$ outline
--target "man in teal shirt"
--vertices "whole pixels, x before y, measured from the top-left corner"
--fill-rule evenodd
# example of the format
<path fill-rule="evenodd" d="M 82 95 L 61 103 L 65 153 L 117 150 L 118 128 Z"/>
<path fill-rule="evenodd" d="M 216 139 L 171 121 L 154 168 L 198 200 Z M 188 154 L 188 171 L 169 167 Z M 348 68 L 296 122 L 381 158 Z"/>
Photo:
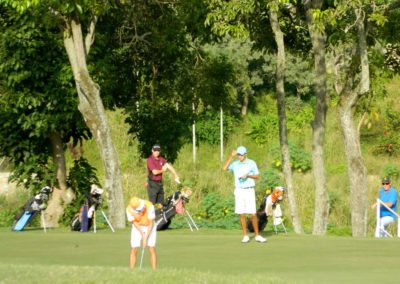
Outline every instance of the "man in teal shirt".
<path fill-rule="evenodd" d="M 234 175 L 234 180 L 235 188 L 234 192 L 235 198 L 235 213 L 240 215 L 240 221 L 244 237 L 243 235 L 242 243 L 248 243 L 250 240 L 247 229 L 247 221 L 246 214 L 250 214 L 255 234 L 255 240 L 258 242 L 266 242 L 266 239 L 259 234 L 258 223 L 256 213 L 255 182 L 255 180 L 259 179 L 259 173 L 258 168 L 255 162 L 247 157 L 247 151 L 245 147 L 239 145 L 238 149 L 233 151 L 227 160 L 223 168 L 226 171 L 232 171 Z M 237 155 L 238 160 L 233 161 L 231 160 Z"/>

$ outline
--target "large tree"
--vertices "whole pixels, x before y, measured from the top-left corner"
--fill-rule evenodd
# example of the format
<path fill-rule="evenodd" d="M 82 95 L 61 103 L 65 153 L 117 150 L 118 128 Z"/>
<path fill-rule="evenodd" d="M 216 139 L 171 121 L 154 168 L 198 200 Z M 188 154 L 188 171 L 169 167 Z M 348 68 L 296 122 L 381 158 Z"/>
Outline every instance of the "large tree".
<path fill-rule="evenodd" d="M 52 29 L 29 13 L 22 15 L 18 14 L 13 10 L 0 6 L 0 11 L 2 22 L 0 29 L 0 79 L 5 94 L 0 97 L 0 115 L 3 126 L 0 131 L 0 150 L 2 154 L 8 156 L 13 168 L 13 179 L 34 191 L 45 185 L 53 185 L 55 189 L 51 197 L 46 213 L 48 226 L 56 227 L 66 205 L 72 201 L 73 195 L 71 191 L 67 190 L 66 169 L 64 154 L 66 142 L 72 139 L 76 140 L 86 137 L 87 130 L 76 107 L 77 101 L 74 91 L 73 78 L 69 69 L 57 29 Z"/>
<path fill-rule="evenodd" d="M 22 0 L 5 0 L 4 3 L 15 9 L 20 13 L 25 13 L 28 9 L 33 13 L 47 20 L 49 24 L 59 25 L 65 49 L 67 53 L 74 78 L 79 101 L 78 107 L 98 146 L 103 163 L 105 175 L 105 179 L 104 186 L 108 194 L 108 202 L 110 219 L 114 226 L 118 228 L 125 228 L 124 204 L 121 180 L 121 173 L 120 164 L 116 150 L 112 140 L 111 134 L 104 108 L 100 95 L 100 86 L 93 81 L 88 68 L 88 56 L 95 37 L 95 29 L 98 18 L 106 13 L 112 6 L 112 1 L 100 1 L 92 0 L 81 3 L 73 0 L 65 1 L 46 1 L 38 0 L 34 1 Z"/>
<path fill-rule="evenodd" d="M 278 18 L 279 6 L 279 1 L 246 1 L 240 2 L 232 1 L 224 2 L 215 0 L 208 0 L 210 12 L 206 23 L 212 25 L 214 32 L 221 36 L 228 35 L 243 37 L 251 36 L 253 38 L 262 40 L 260 45 L 262 49 L 268 49 L 275 44 L 277 48 L 276 91 L 278 99 L 277 104 L 279 123 L 279 136 L 285 181 L 289 199 L 289 207 L 293 225 L 296 233 L 302 233 L 301 223 L 298 215 L 294 190 L 293 186 L 288 143 L 286 119 L 284 81 L 285 59 L 283 35 L 280 26 Z M 275 37 L 273 38 L 266 36 L 271 29 Z M 269 14 L 269 21 L 270 25 L 266 27 L 266 14 Z"/>
<path fill-rule="evenodd" d="M 318 235 L 324 235 L 327 229 L 329 214 L 329 198 L 326 183 L 326 179 L 324 157 L 324 147 L 325 133 L 326 117 L 328 106 L 326 59 L 326 53 L 325 49 L 327 36 L 322 23 L 318 20 L 317 16 L 321 14 L 324 2 L 323 0 L 303 0 L 302 4 L 305 10 L 307 23 L 312 45 L 312 51 L 314 58 L 314 70 L 315 74 L 314 87 L 314 91 L 317 101 L 315 111 L 315 116 L 312 125 L 313 134 L 312 135 L 312 155 L 313 171 L 315 186 L 315 202 L 313 228 L 313 234 Z"/>

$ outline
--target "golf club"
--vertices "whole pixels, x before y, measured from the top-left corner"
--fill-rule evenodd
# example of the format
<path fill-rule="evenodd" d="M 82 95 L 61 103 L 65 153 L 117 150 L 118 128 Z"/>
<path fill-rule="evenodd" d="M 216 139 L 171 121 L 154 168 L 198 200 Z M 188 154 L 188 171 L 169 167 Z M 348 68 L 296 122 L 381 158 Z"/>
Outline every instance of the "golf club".
<path fill-rule="evenodd" d="M 140 270 L 142 268 L 144 256 L 144 247 L 142 243 L 142 249 L 140 263 Z"/>

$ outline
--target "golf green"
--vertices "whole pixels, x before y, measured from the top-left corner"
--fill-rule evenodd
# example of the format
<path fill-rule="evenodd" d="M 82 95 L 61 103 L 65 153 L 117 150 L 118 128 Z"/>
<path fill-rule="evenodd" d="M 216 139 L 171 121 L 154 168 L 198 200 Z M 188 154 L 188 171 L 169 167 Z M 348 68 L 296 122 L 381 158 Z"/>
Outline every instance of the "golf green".
<path fill-rule="evenodd" d="M 385 239 L 338 237 L 317 237 L 308 235 L 282 234 L 268 234 L 268 243 L 256 243 L 252 237 L 251 243 L 241 244 L 241 232 L 236 230 L 203 230 L 192 232 L 187 229 L 158 231 L 157 240 L 158 267 L 160 272 L 168 275 L 168 271 L 174 271 L 173 276 L 180 278 L 176 270 L 192 273 L 194 278 L 186 280 L 195 283 L 207 283 L 230 282 L 235 278 L 237 283 L 255 283 L 245 279 L 254 277 L 256 283 L 377 283 L 398 283 L 398 262 L 400 258 L 400 242 L 399 238 Z M 19 271 L 33 270 L 33 275 L 36 266 L 47 271 L 54 269 L 68 270 L 68 267 L 83 267 L 87 269 L 93 267 L 106 269 L 122 269 L 126 274 L 131 271 L 127 269 L 129 258 L 129 248 L 130 229 L 123 229 L 114 233 L 106 229 L 88 233 L 72 232 L 65 229 L 53 229 L 45 233 L 41 230 L 28 230 L 21 232 L 12 232 L 3 227 L 0 231 L 0 284 L 4 278 L 9 282 L 15 278 L 36 284 L 39 279 L 21 276 Z M 150 273 L 148 251 L 144 257 L 144 273 L 148 273 L 146 281 L 151 281 L 154 274 Z M 72 276 L 71 282 L 84 283 L 78 272 Z M 105 274 L 108 283 L 113 283 L 113 276 Z M 59 272 L 62 277 L 69 277 L 67 272 Z M 68 279 L 58 278 L 59 282 L 68 282 Z M 185 283 L 180 281 L 168 281 L 164 283 Z M 204 275 L 196 279 L 197 272 Z M 217 279 L 212 278 L 213 274 L 218 275 Z M 39 282 L 46 283 L 46 277 Z M 95 278 L 92 283 L 98 283 Z"/>

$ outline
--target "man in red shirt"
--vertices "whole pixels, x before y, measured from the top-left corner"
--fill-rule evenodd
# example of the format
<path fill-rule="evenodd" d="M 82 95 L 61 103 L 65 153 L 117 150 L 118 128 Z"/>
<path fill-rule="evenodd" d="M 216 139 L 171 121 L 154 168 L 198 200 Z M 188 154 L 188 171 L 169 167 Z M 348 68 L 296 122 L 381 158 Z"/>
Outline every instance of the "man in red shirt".
<path fill-rule="evenodd" d="M 148 178 L 147 189 L 149 200 L 154 204 L 158 203 L 163 204 L 164 200 L 163 182 L 162 184 L 163 177 L 162 175 L 166 170 L 170 170 L 174 176 L 176 182 L 180 183 L 179 178 L 175 170 L 160 154 L 161 149 L 159 144 L 157 144 L 152 147 L 152 155 L 149 156 L 147 160 Z"/>

